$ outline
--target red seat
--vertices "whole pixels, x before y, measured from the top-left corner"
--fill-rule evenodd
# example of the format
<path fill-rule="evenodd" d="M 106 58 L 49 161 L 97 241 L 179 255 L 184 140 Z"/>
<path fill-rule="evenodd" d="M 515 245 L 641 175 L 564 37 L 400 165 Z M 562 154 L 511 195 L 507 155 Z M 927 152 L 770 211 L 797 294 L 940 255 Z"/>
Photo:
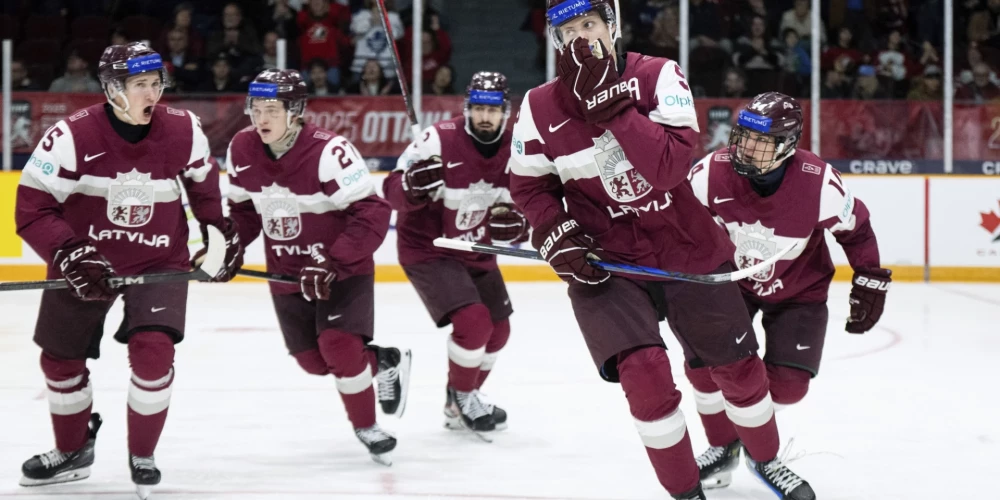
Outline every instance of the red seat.
<path fill-rule="evenodd" d="M 24 40 L 43 39 L 65 40 L 66 34 L 67 23 L 65 18 L 60 16 L 49 16 L 33 15 L 28 17 L 24 23 Z"/>
<path fill-rule="evenodd" d="M 81 16 L 72 22 L 70 28 L 70 35 L 72 39 L 92 39 L 107 40 L 111 32 L 111 24 L 109 18 L 102 16 Z"/>
<path fill-rule="evenodd" d="M 15 57 L 24 60 L 26 64 L 30 65 L 37 64 L 47 64 L 59 66 L 63 65 L 66 61 L 60 60 L 61 54 L 61 45 L 59 41 L 47 39 L 35 39 L 21 42 L 15 48 Z"/>

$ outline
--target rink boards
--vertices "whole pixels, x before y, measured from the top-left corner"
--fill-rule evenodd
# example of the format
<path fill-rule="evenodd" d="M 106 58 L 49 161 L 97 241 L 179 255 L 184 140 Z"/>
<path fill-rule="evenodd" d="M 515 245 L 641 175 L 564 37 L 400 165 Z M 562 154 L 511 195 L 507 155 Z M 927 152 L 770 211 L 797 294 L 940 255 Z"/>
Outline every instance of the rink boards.
<path fill-rule="evenodd" d="M 902 281 L 922 281 L 926 277 L 933 281 L 985 281 L 1000 282 L 1000 178 L 985 176 L 942 175 L 910 176 L 879 176 L 851 175 L 844 180 L 856 197 L 864 201 L 871 213 L 872 224 L 878 238 L 883 266 L 893 269 L 895 279 Z M 42 260 L 16 236 L 13 215 L 19 173 L 0 173 L 0 213 L 8 214 L 0 218 L 0 281 L 39 279 L 45 276 Z M 552 281 L 556 277 L 544 263 L 501 256 L 500 264 L 506 278 L 512 281 Z M 376 253 L 376 280 L 384 282 L 406 281 L 396 257 L 396 233 L 391 229 L 385 241 Z M 845 280 L 851 277 L 846 255 L 828 234 L 832 256 L 838 267 L 836 279 Z M 263 269 L 264 255 L 262 239 L 257 239 L 248 250 L 245 260 L 249 267 Z M 192 237 L 198 237 L 198 232 L 193 230 Z M 223 175 L 223 190 L 227 184 Z"/>

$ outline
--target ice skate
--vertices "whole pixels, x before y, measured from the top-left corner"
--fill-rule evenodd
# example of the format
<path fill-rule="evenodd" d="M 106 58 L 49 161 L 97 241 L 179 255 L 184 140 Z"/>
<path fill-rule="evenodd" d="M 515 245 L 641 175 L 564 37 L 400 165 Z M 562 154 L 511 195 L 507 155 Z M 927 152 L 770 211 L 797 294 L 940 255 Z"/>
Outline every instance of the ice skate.
<path fill-rule="evenodd" d="M 696 458 L 702 486 L 706 489 L 724 488 L 730 485 L 732 481 L 732 472 L 739 464 L 741 442 L 737 440 L 723 447 L 711 447 Z"/>
<path fill-rule="evenodd" d="M 376 349 L 378 361 L 378 374 L 376 375 L 378 400 L 383 413 L 401 418 L 404 412 L 407 400 L 410 371 L 412 360 L 412 352 L 408 349 L 402 350 L 395 348 L 386 348 L 375 346 L 370 346 Z"/>
<path fill-rule="evenodd" d="M 132 481 L 136 486 L 136 491 L 137 495 L 140 500 L 146 500 L 150 496 L 153 486 L 159 484 L 161 480 L 161 472 L 157 469 L 153 456 L 145 457 L 139 457 L 131 454 L 129 463 Z"/>
<path fill-rule="evenodd" d="M 690 491 L 673 497 L 676 500 L 707 500 L 707 499 L 703 491 L 703 487 L 699 484 L 696 488 Z"/>
<path fill-rule="evenodd" d="M 495 423 L 495 430 L 503 430 L 507 429 L 507 414 L 505 410 L 488 401 L 488 400 L 480 390 L 475 391 L 489 414 L 491 414 Z"/>
<path fill-rule="evenodd" d="M 780 500 L 815 500 L 816 496 L 810 484 L 793 472 L 778 458 L 767 462 L 757 462 L 753 460 L 748 452 L 744 449 L 744 454 L 746 458 L 746 463 L 752 474 L 767 486 Z"/>
<path fill-rule="evenodd" d="M 367 428 L 356 429 L 355 433 L 358 438 L 366 447 L 370 453 L 371 458 L 378 463 L 387 466 L 391 466 L 392 462 L 390 453 L 396 446 L 397 442 L 396 438 L 386 432 L 377 424 Z"/>
<path fill-rule="evenodd" d="M 447 401 L 444 410 L 446 418 L 445 427 L 453 430 L 466 429 L 472 432 L 483 441 L 492 443 L 492 440 L 483 434 L 496 429 L 496 423 L 491 414 L 479 398 L 477 391 L 467 392 L 457 391 L 449 387 L 447 393 Z"/>
<path fill-rule="evenodd" d="M 90 476 L 90 468 L 94 461 L 94 450 L 97 433 L 102 423 L 102 419 L 98 413 L 93 413 L 90 418 L 89 429 L 89 438 L 82 448 L 70 453 L 63 453 L 56 448 L 43 454 L 34 456 L 22 464 L 22 471 L 23 475 L 19 483 L 22 486 L 38 486 L 76 481 L 85 479 Z"/>

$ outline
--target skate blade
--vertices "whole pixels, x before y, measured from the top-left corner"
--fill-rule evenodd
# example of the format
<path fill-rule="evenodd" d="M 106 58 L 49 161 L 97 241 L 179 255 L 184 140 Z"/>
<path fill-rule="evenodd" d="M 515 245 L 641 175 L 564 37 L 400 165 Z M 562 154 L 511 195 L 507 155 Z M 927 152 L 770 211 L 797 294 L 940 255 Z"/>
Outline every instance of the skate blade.
<path fill-rule="evenodd" d="M 82 480 L 88 478 L 91 473 L 90 466 L 64 472 L 56 475 L 51 478 L 43 479 L 34 479 L 22 476 L 19 482 L 20 486 L 29 487 L 72 482 Z"/>
<path fill-rule="evenodd" d="M 447 429 L 455 431 L 467 431 L 482 441 L 488 443 L 492 443 L 493 439 L 485 435 L 485 433 L 495 431 L 477 431 L 472 429 L 464 424 L 460 417 L 454 418 L 446 415 L 446 420 L 443 426 Z"/>
<path fill-rule="evenodd" d="M 717 473 L 705 479 L 701 480 L 702 487 L 705 489 L 716 489 L 728 487 L 732 482 L 732 473 L 727 471 Z"/>
<path fill-rule="evenodd" d="M 140 485 L 136 484 L 136 493 L 139 500 L 147 500 L 152 493 L 153 485 Z"/>
<path fill-rule="evenodd" d="M 391 457 L 391 452 L 387 452 L 382 454 L 369 454 L 373 461 L 381 465 L 389 467 L 393 464 Z"/>
<path fill-rule="evenodd" d="M 405 410 L 408 397 L 409 383 L 412 361 L 412 352 L 409 348 L 401 352 L 402 358 L 399 367 L 400 395 L 400 401 L 399 406 L 394 414 L 395 418 L 402 418 Z"/>

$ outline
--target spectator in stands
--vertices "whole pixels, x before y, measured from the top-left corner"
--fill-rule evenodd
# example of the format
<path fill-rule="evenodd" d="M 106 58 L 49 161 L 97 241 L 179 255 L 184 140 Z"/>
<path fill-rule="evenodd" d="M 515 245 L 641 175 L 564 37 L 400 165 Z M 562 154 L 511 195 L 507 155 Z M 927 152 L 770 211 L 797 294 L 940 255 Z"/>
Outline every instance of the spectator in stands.
<path fill-rule="evenodd" d="M 232 75 L 237 81 L 252 78 L 252 74 L 260 65 L 260 57 L 263 51 L 261 41 L 252 25 L 244 20 L 241 8 L 235 3 L 227 3 L 223 9 L 222 18 L 222 30 L 213 33 L 209 39 L 207 46 L 208 53 L 214 57 L 221 53 L 225 53 L 232 71 Z"/>
<path fill-rule="evenodd" d="M 894 31 L 899 31 L 904 33 L 907 31 L 908 9 L 906 3 L 902 0 L 881 0 L 878 8 L 876 24 L 878 31 L 877 35 L 886 35 Z"/>
<path fill-rule="evenodd" d="M 194 55 L 189 45 L 188 31 L 181 29 L 175 29 L 167 34 L 167 49 L 163 55 L 164 62 L 171 77 L 172 83 L 170 90 L 175 91 L 189 91 L 197 87 L 201 78 L 203 71 L 198 59 Z"/>
<path fill-rule="evenodd" d="M 307 8 L 300 11 L 298 17 L 300 57 L 302 62 L 307 62 L 317 59 L 322 59 L 329 66 L 327 78 L 334 86 L 339 86 L 341 81 L 340 67 L 343 61 L 342 54 L 349 49 L 350 41 L 346 35 L 345 29 L 349 26 L 351 17 L 349 9 L 341 4 L 330 4 L 329 0 L 310 0 Z"/>
<path fill-rule="evenodd" d="M 653 21 L 652 30 L 646 39 L 640 41 L 636 52 L 651 56 L 668 58 L 674 60 L 679 60 L 679 33 L 678 10 L 676 6 L 668 6 L 660 11 Z"/>
<path fill-rule="evenodd" d="M 49 89 L 50 92 L 102 92 L 99 82 L 88 72 L 88 63 L 74 50 L 69 53 L 66 63 L 66 69 L 64 75 L 54 80 Z"/>
<path fill-rule="evenodd" d="M 121 26 L 114 28 L 110 37 L 110 45 L 124 45 L 129 43 L 130 41 L 125 31 Z"/>
<path fill-rule="evenodd" d="M 352 40 L 355 50 L 351 70 L 353 79 L 359 79 L 364 66 L 369 60 L 375 60 L 381 65 L 383 74 L 388 78 L 395 78 L 395 69 L 392 57 L 392 47 L 389 43 L 382 25 L 382 20 L 378 5 L 375 0 L 367 0 L 365 9 L 358 12 L 353 16 L 350 27 Z M 402 39 L 404 34 L 403 24 L 399 14 L 393 11 L 388 11 L 390 28 L 396 40 Z"/>
<path fill-rule="evenodd" d="M 768 9 L 763 0 L 748 0 L 740 6 L 734 6 L 735 10 L 731 18 L 731 38 L 737 40 L 742 37 L 749 37 L 751 24 L 754 17 L 760 17 L 764 19 L 767 31 L 774 32 L 778 27 L 777 11 Z"/>
<path fill-rule="evenodd" d="M 439 38 L 436 38 L 434 32 L 426 30 L 422 32 L 421 40 L 422 46 L 422 81 L 424 85 L 430 85 L 439 67 L 448 64 L 448 57 L 450 53 L 450 47 L 443 47 L 438 44 Z M 404 64 L 406 77 L 412 76 L 412 63 Z"/>
<path fill-rule="evenodd" d="M 928 65 L 924 70 L 922 77 L 918 79 L 911 85 L 911 89 L 907 97 L 908 100 L 942 100 L 941 69 L 935 65 Z"/>
<path fill-rule="evenodd" d="M 314 59 L 309 65 L 308 75 L 309 79 L 307 85 L 309 94 L 315 96 L 325 96 L 336 95 L 338 91 L 337 87 L 328 80 L 327 76 L 329 68 L 325 61 L 321 59 Z"/>
<path fill-rule="evenodd" d="M 930 42 L 924 41 L 921 45 L 921 56 L 919 60 L 919 65 L 923 67 L 930 65 L 939 65 L 941 62 L 940 58 L 936 49 Z"/>
<path fill-rule="evenodd" d="M 751 24 L 750 36 L 742 38 L 738 41 L 738 47 L 733 55 L 734 64 L 743 69 L 750 69 L 775 70 L 781 66 L 781 56 L 773 47 L 771 41 L 767 35 L 765 20 L 760 17 L 754 17 Z"/>
<path fill-rule="evenodd" d="M 726 71 L 723 86 L 723 97 L 728 98 L 742 98 L 749 97 L 746 87 L 746 78 L 743 73 L 743 72 L 735 68 L 731 68 Z"/>
<path fill-rule="evenodd" d="M 811 60 L 809 52 L 795 30 L 789 28 L 783 32 L 782 37 L 785 42 L 782 66 L 783 70 L 790 73 L 802 76 L 809 76 L 811 72 Z"/>
<path fill-rule="evenodd" d="M 264 69 L 278 69 L 277 58 L 277 43 L 279 36 L 277 32 L 273 31 L 269 31 L 264 35 L 263 42 L 263 54 L 262 56 Z M 290 68 L 295 66 L 288 64 Z"/>
<path fill-rule="evenodd" d="M 881 86 L 877 77 L 875 67 L 871 65 L 863 65 L 858 68 L 858 75 L 856 79 L 853 95 L 854 99 L 866 100 L 885 99 L 890 99 L 889 93 Z"/>
<path fill-rule="evenodd" d="M 299 34 L 299 28 L 297 22 L 299 12 L 298 7 L 294 7 L 290 4 L 290 0 L 272 0 L 274 5 L 269 24 L 270 30 L 276 32 L 279 38 L 284 38 L 287 40 L 293 41 L 297 39 Z M 297 0 L 296 4 L 300 6 L 302 2 Z"/>
<path fill-rule="evenodd" d="M 349 94 L 355 94 L 369 96 L 389 95 L 398 93 L 398 87 L 395 79 L 387 79 L 382 71 L 381 65 L 375 60 L 370 60 L 365 63 L 359 80 L 355 82 L 347 89 Z"/>
<path fill-rule="evenodd" d="M 907 67 L 908 65 L 907 56 L 902 46 L 902 35 L 897 29 L 890 32 L 885 44 L 885 48 L 878 52 L 874 61 L 879 76 L 885 77 L 898 83 L 906 79 L 908 71 Z"/>
<path fill-rule="evenodd" d="M 844 26 L 839 29 L 838 34 L 837 45 L 826 49 L 823 53 L 821 60 L 821 69 L 826 70 L 833 69 L 839 61 L 846 59 L 849 67 L 856 67 L 862 64 L 865 58 L 864 54 L 860 51 L 854 48 L 853 32 L 850 27 Z"/>
<path fill-rule="evenodd" d="M 850 85 L 848 79 L 843 72 L 838 69 L 834 69 L 827 72 L 825 76 L 824 83 L 821 89 L 821 99 L 845 99 L 849 98 L 851 94 Z"/>
<path fill-rule="evenodd" d="M 795 0 L 794 7 L 783 14 L 778 32 L 784 32 L 785 29 L 793 29 L 798 33 L 801 39 L 808 39 L 811 35 L 811 23 L 810 0 Z M 821 43 L 825 43 L 825 27 L 821 20 Z"/>
<path fill-rule="evenodd" d="M 718 4 L 704 0 L 690 0 L 690 46 L 692 50 L 700 47 L 713 48 L 718 48 L 730 53 L 733 49 L 731 40 L 726 38 L 722 27 L 722 12 Z"/>
<path fill-rule="evenodd" d="M 215 59 L 211 68 L 211 78 L 203 81 L 198 88 L 198 92 L 239 92 L 241 89 L 239 85 L 239 79 L 233 75 L 232 66 L 226 53 L 220 53 Z"/>
<path fill-rule="evenodd" d="M 186 51 L 189 57 L 194 58 L 202 57 L 204 53 L 204 41 L 199 33 L 192 25 L 192 19 L 194 8 L 192 4 L 188 2 L 181 2 L 174 9 L 173 21 L 166 26 L 162 32 L 159 46 L 161 51 L 170 46 L 169 39 L 171 33 L 176 30 L 184 32 L 187 41 L 186 43 L 187 47 Z"/>
<path fill-rule="evenodd" d="M 38 91 L 43 90 L 31 81 L 29 75 L 23 60 L 15 58 L 11 63 L 11 75 L 12 91 Z"/>
<path fill-rule="evenodd" d="M 429 90 L 429 94 L 434 95 L 455 95 L 456 93 L 454 87 L 454 72 L 452 67 L 448 65 L 445 65 L 438 68 L 430 88 Z"/>
<path fill-rule="evenodd" d="M 429 14 L 424 17 L 422 28 L 423 77 L 423 81 L 428 84 L 433 78 L 437 68 L 441 65 L 449 63 L 452 50 L 452 43 L 450 37 L 441 25 L 440 18 L 437 14 Z M 412 26 L 408 26 L 401 48 L 401 56 L 408 81 L 412 74 L 412 42 L 413 38 Z M 433 49 L 429 49 L 432 44 L 426 43 L 428 32 L 433 40 Z M 428 50 L 432 51 L 428 60 Z"/>
<path fill-rule="evenodd" d="M 963 60 L 959 58 L 955 61 L 955 71 L 958 75 L 959 82 L 963 84 L 969 84 L 973 82 L 973 69 L 976 65 L 986 62 L 983 57 L 981 51 L 976 43 L 971 43 L 966 50 L 966 58 Z M 989 80 L 995 83 L 1000 82 L 995 73 L 991 71 Z"/>
<path fill-rule="evenodd" d="M 956 100 L 970 101 L 980 104 L 1000 98 L 1000 87 L 990 81 L 991 69 L 985 63 L 978 63 L 972 68 L 973 80 L 971 83 L 963 85 L 956 90 L 955 97 Z"/>

